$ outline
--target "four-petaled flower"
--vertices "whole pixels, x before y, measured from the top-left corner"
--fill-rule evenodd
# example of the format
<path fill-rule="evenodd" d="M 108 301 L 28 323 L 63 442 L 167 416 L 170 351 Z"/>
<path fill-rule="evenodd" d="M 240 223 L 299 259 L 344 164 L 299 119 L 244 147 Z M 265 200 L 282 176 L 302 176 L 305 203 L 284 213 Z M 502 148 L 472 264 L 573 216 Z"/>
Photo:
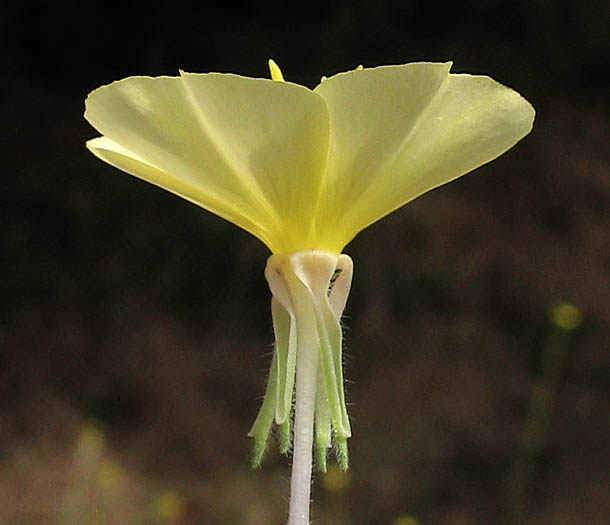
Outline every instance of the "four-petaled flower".
<path fill-rule="evenodd" d="M 295 461 L 311 462 L 313 426 L 319 467 L 325 469 L 326 451 L 334 442 L 341 466 L 347 467 L 347 439 L 351 433 L 343 394 L 341 320 L 351 282 L 352 262 L 341 250 L 364 228 L 422 194 L 469 172 L 503 153 L 532 130 L 534 108 L 516 92 L 484 76 L 450 73 L 451 63 L 420 63 L 353 70 L 326 78 L 313 90 L 284 80 L 278 66 L 270 60 L 271 80 L 216 73 L 198 74 L 181 72 L 179 77 L 131 77 L 94 90 L 87 99 L 85 117 L 103 136 L 87 141 L 87 146 L 99 159 L 172 192 L 242 227 L 265 243 L 272 252 L 265 274 L 273 294 L 272 307 L 276 344 L 266 395 L 251 433 L 256 439 L 254 465 L 260 462 L 273 420 L 279 425 L 282 451 L 289 450 L 291 414 L 296 381 L 295 429 L 294 434 Z"/>

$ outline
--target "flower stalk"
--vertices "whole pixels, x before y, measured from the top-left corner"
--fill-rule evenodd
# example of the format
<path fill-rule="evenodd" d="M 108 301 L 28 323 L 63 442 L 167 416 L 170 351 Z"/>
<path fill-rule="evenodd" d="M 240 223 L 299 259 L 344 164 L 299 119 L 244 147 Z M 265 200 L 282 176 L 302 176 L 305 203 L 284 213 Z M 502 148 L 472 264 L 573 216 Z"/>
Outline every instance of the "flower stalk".
<path fill-rule="evenodd" d="M 319 355 L 313 311 L 311 309 L 299 313 L 303 313 L 298 331 L 299 346 L 297 354 L 295 401 L 295 421 L 289 511 L 288 525 L 308 525 L 310 503 L 314 422 Z"/>

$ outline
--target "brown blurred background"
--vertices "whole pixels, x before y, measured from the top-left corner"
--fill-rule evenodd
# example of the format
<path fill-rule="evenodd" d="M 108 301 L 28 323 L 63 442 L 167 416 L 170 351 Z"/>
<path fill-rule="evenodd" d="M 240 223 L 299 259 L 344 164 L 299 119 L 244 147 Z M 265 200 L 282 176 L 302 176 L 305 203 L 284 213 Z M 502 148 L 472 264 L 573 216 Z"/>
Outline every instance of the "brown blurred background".
<path fill-rule="evenodd" d="M 249 430 L 263 394 L 272 341 L 268 291 L 263 276 L 267 248 L 239 229 L 173 196 L 100 163 L 84 149 L 85 140 L 97 134 L 82 118 L 84 97 L 95 87 L 132 74 L 222 71 L 265 77 L 268 56 L 277 60 L 288 79 L 313 87 L 321 76 L 356 67 L 426 60 L 454 60 L 454 71 L 487 74 L 521 92 L 538 109 L 534 132 L 506 155 L 453 184 L 426 195 L 360 234 L 346 249 L 355 261 L 355 279 L 346 319 L 348 393 L 353 429 L 350 472 L 315 477 L 313 515 L 317 524 L 477 524 L 481 523 L 610 524 L 610 220 L 610 133 L 607 80 L 610 44 L 608 2 L 600 1 L 372 2 L 339 0 L 300 7 L 193 3 L 11 2 L 4 5 L 0 25 L 3 182 L 0 315 L 0 524 L 281 524 L 287 508 L 289 460 L 270 452 L 261 471 L 249 471 Z"/>

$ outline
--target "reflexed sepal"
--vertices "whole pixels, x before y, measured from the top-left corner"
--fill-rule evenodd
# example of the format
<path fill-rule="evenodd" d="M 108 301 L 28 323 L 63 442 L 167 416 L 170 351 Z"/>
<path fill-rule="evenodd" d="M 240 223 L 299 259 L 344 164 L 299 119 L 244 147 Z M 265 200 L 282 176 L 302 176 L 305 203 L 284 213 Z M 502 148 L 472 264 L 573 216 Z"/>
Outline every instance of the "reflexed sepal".
<path fill-rule="evenodd" d="M 327 452 L 331 445 L 331 419 L 329 407 L 326 401 L 327 397 L 326 388 L 324 376 L 318 368 L 318 375 L 316 397 L 315 428 L 315 439 L 316 459 L 320 472 L 326 472 L 326 462 Z"/>
<path fill-rule="evenodd" d="M 255 443 L 251 462 L 252 468 L 259 468 L 265 451 L 268 438 L 275 415 L 277 384 L 277 375 L 272 372 L 276 369 L 277 354 L 274 350 L 271 367 L 271 372 L 268 379 L 265 395 L 260 409 L 256 419 L 248 435 L 255 439 Z"/>
<path fill-rule="evenodd" d="M 279 447 L 280 453 L 284 455 L 288 453 L 290 449 L 291 439 L 291 431 L 290 418 L 283 423 L 278 425 L 279 435 Z"/>
<path fill-rule="evenodd" d="M 347 451 L 347 439 L 352 435 L 346 408 L 342 367 L 342 332 L 340 321 L 350 289 L 353 271 L 353 263 L 347 255 L 315 250 L 308 250 L 289 254 L 276 254 L 269 258 L 265 272 L 272 294 L 272 313 L 275 337 L 274 354 L 265 397 L 258 416 L 250 432 L 256 441 L 252 466 L 259 467 L 271 426 L 274 422 L 279 426 L 280 450 L 285 454 L 290 448 L 290 420 L 296 368 L 296 357 L 305 318 L 311 319 L 313 314 L 314 323 L 306 324 L 316 333 L 306 339 L 317 341 L 317 379 L 315 391 L 315 442 L 316 458 L 321 471 L 326 471 L 327 450 L 334 444 L 341 469 L 346 469 L 348 464 Z"/>
<path fill-rule="evenodd" d="M 335 449 L 337 460 L 341 469 L 344 471 L 348 470 L 349 462 L 348 447 L 347 443 L 347 439 L 342 437 L 337 437 L 335 440 Z"/>
<path fill-rule="evenodd" d="M 272 361 L 264 399 L 258 415 L 248 435 L 255 438 L 255 443 L 252 461 L 253 468 L 260 467 L 273 421 L 278 425 L 279 435 L 279 446 L 281 454 L 286 454 L 290 448 L 290 419 L 296 364 L 296 326 L 294 315 L 289 296 L 285 293 L 278 293 L 279 297 L 274 296 L 271 302 L 275 341 Z"/>

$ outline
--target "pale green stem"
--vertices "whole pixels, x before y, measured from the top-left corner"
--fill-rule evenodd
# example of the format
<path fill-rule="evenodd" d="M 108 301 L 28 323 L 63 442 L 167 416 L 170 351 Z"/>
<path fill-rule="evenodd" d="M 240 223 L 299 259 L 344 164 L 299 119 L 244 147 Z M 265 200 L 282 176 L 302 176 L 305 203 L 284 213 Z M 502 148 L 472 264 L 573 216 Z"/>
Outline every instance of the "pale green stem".
<path fill-rule="evenodd" d="M 318 361 L 319 352 L 316 326 L 312 310 L 300 312 L 298 329 L 298 343 L 296 373 L 296 395 L 291 488 L 288 525 L 309 525 L 311 485 L 313 437 Z"/>

